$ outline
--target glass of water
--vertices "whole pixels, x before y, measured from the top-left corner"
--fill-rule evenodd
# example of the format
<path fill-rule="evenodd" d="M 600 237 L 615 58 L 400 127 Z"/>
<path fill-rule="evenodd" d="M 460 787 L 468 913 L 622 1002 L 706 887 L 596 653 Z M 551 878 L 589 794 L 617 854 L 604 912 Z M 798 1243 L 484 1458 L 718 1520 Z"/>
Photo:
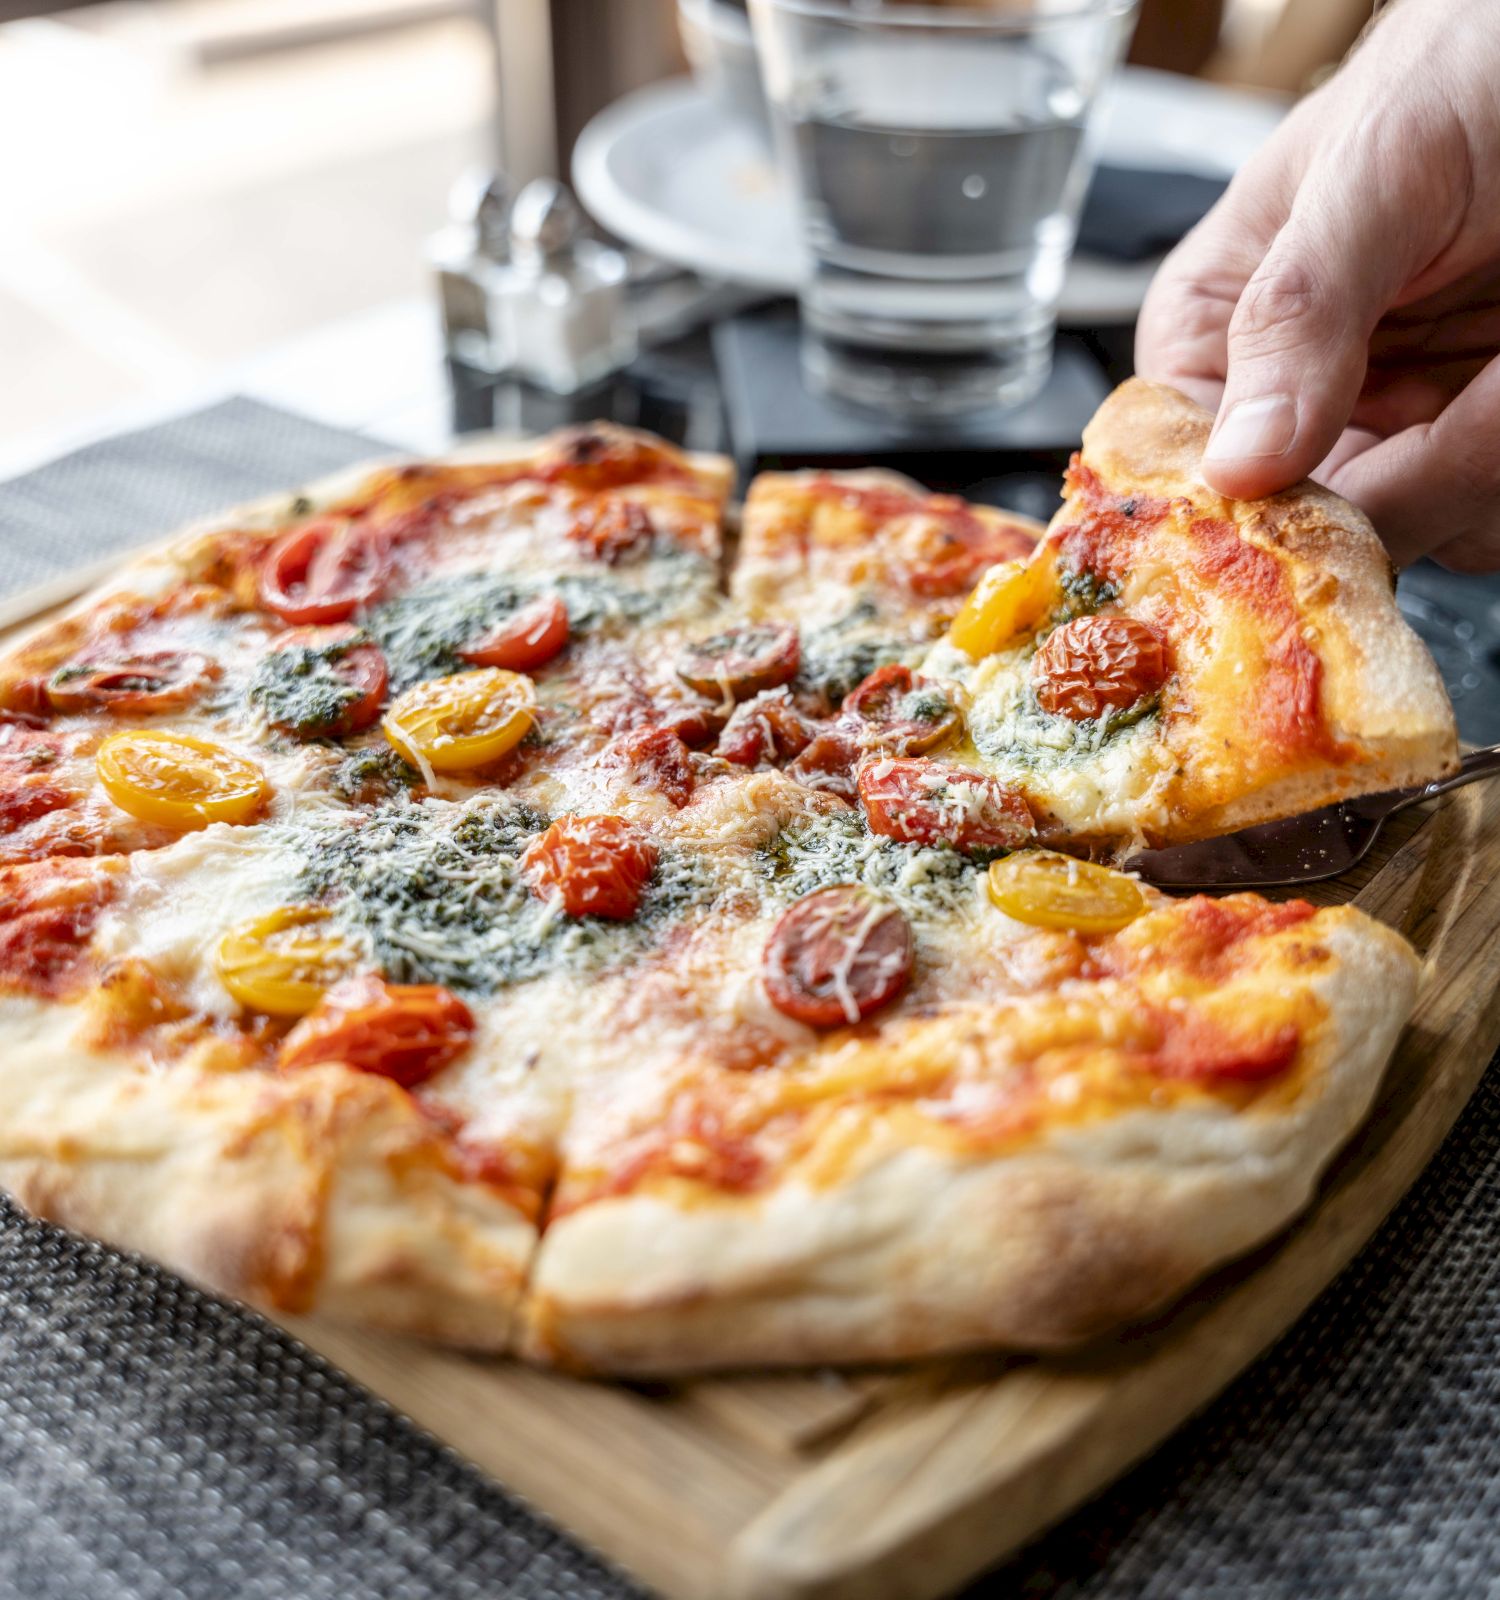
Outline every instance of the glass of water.
<path fill-rule="evenodd" d="M 797 192 L 811 263 L 801 295 L 804 370 L 813 386 L 842 399 L 906 415 L 944 415 L 1024 400 L 1041 389 L 1049 373 L 1056 308 L 1093 159 L 1092 113 L 1129 40 L 1138 0 L 992 0 L 991 5 L 891 4 L 870 0 L 749 0 L 756 41 L 775 115 L 782 160 Z"/>

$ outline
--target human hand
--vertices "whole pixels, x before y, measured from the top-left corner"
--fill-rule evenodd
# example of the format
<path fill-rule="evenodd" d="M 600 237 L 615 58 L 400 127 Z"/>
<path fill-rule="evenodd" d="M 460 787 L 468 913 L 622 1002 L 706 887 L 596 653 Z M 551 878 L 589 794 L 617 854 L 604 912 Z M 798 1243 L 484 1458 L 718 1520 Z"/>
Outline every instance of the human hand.
<path fill-rule="evenodd" d="M 1398 0 L 1336 75 L 1300 104 L 1159 270 L 1141 312 L 1135 357 L 1140 374 L 1178 387 L 1218 413 L 1202 469 L 1210 487 L 1241 499 L 1266 495 L 1311 475 L 1367 511 L 1399 565 L 1428 553 L 1458 571 L 1500 570 L 1500 9 L 1488 0 Z"/>

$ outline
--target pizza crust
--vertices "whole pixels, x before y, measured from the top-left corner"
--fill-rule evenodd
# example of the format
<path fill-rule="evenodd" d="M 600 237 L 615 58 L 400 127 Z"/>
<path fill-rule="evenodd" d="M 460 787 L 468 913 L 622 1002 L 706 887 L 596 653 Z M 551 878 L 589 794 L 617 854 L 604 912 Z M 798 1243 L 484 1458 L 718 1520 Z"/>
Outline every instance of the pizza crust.
<path fill-rule="evenodd" d="M 531 1219 L 493 1189 L 467 1180 L 453 1167 L 446 1145 L 409 1096 L 386 1080 L 333 1065 L 282 1077 L 255 1072 L 212 1072 L 190 1059 L 170 1068 L 143 1067 L 81 1041 L 82 1009 L 10 998 L 0 1012 L 7 1047 L 0 1057 L 0 1184 L 34 1215 L 155 1257 L 202 1284 L 259 1305 L 290 1313 L 315 1312 L 490 1351 L 505 1349 L 536 1234 Z"/>
<path fill-rule="evenodd" d="M 678 1205 L 647 1193 L 599 1202 L 567 1215 L 544 1232 L 523 1312 L 522 1350 L 532 1357 L 604 1372 L 644 1374 L 723 1366 L 906 1359 L 969 1348 L 1047 1349 L 1070 1346 L 1159 1308 L 1208 1271 L 1266 1240 L 1306 1206 L 1327 1163 L 1365 1116 L 1414 997 L 1419 963 L 1403 939 L 1354 911 L 1339 911 L 1326 938 L 1334 963 L 1312 986 L 1327 1009 L 1308 1086 L 1286 1111 L 1146 1110 L 1052 1136 L 1046 1147 L 1010 1156 L 959 1158 L 928 1146 L 890 1148 L 835 1187 L 786 1183 L 763 1195 Z"/>

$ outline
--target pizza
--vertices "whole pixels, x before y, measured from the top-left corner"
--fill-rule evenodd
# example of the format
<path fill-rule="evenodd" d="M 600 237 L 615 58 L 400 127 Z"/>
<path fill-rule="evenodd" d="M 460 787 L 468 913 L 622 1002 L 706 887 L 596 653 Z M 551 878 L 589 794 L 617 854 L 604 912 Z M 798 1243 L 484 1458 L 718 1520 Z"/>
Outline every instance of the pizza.
<path fill-rule="evenodd" d="M 1144 1315 L 1293 1217 L 1365 1112 L 1414 998 L 1418 960 L 1400 936 L 1357 911 L 1249 896 L 1167 898 L 1104 860 L 1125 838 L 1183 837 L 1446 767 L 1452 714 L 1394 606 L 1385 560 L 1356 512 L 1311 487 L 1250 507 L 1206 499 L 1188 463 L 1205 425 L 1164 391 L 1130 385 L 1093 424 L 1050 530 L 877 473 L 768 475 L 750 485 L 732 549 L 729 465 L 611 425 L 367 470 L 247 509 L 167 542 L 0 659 L 0 1183 L 32 1212 L 157 1258 L 204 1283 L 275 1311 L 317 1313 L 608 1374 L 912 1357 L 975 1346 L 1067 1346 Z M 1131 631 L 1095 648 L 1075 625 Z"/>

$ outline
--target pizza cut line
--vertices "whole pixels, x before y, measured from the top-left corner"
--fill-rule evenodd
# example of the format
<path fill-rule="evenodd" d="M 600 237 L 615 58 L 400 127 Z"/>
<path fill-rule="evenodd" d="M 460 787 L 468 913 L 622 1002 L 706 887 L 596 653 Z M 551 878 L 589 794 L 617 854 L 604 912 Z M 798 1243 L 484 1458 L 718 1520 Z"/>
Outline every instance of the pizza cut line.
<path fill-rule="evenodd" d="M 179 537 L 13 648 L 0 664 L 0 1179 L 33 1212 L 146 1253 L 240 1298 L 603 1373 L 913 1357 L 958 1348 L 1068 1346 L 1143 1315 L 1294 1217 L 1367 1108 L 1414 997 L 1418 962 L 1402 938 L 1359 912 L 1243 895 L 1170 899 L 1106 863 L 1138 843 L 1183 840 L 1444 771 L 1454 758 L 1453 720 L 1432 665 L 1398 616 L 1383 555 L 1359 513 L 1311 486 L 1254 506 L 1221 501 L 1196 482 L 1207 420 L 1171 392 L 1131 383 L 1094 420 L 1049 530 L 882 474 L 767 474 L 751 484 L 725 580 L 728 465 L 610 425 L 355 474 Z"/>

